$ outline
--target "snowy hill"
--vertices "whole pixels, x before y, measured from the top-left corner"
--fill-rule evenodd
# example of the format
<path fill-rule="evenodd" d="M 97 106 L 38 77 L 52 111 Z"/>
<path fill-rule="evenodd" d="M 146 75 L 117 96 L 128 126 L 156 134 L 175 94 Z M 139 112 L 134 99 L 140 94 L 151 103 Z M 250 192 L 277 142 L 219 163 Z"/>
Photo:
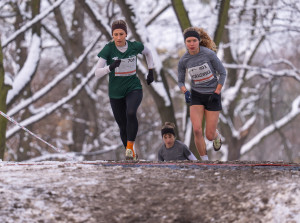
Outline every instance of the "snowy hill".
<path fill-rule="evenodd" d="M 223 163 L 219 162 L 179 162 L 175 163 L 169 162 L 164 163 L 141 161 L 132 163 L 124 161 L 115 162 L 109 161 L 89 161 L 85 162 L 42 162 L 20 163 L 4 162 L 0 163 L 0 193 L 1 199 L 0 218 L 1 222 L 127 222 L 285 222 L 299 222 L 300 204 L 299 174 L 300 164 L 268 163 L 263 164 L 240 162 Z"/>

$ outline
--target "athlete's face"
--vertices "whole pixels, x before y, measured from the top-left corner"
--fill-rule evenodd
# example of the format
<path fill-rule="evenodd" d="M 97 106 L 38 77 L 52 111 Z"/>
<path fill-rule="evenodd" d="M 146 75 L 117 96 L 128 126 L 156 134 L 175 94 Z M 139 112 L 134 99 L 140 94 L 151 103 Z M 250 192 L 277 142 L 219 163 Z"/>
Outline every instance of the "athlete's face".
<path fill-rule="evenodd" d="M 120 47 L 125 45 L 126 41 L 126 36 L 127 36 L 125 31 L 122 29 L 115 29 L 113 32 L 113 39 L 115 43 L 116 46 Z"/>
<path fill-rule="evenodd" d="M 168 149 L 172 147 L 173 147 L 173 146 L 175 142 L 175 136 L 172 134 L 168 133 L 163 135 L 163 140 L 166 147 Z"/>
<path fill-rule="evenodd" d="M 188 50 L 191 55 L 194 55 L 198 53 L 200 48 L 199 45 L 199 40 L 195 37 L 188 37 L 187 39 L 186 37 L 185 43 Z"/>

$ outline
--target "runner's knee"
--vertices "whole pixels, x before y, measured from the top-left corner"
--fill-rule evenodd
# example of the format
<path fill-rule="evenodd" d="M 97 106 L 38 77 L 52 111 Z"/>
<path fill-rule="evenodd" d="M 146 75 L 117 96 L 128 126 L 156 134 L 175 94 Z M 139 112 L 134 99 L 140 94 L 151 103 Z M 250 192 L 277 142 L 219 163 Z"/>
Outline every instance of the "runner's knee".
<path fill-rule="evenodd" d="M 203 133 L 202 128 L 195 128 L 193 129 L 194 135 L 198 137 L 203 135 Z"/>
<path fill-rule="evenodd" d="M 210 132 L 206 132 L 206 137 L 209 141 L 213 141 L 215 138 L 215 131 L 208 131 Z"/>
<path fill-rule="evenodd" d="M 132 122 L 136 122 L 137 118 L 136 111 L 134 110 L 127 110 L 127 119 L 129 123 Z"/>

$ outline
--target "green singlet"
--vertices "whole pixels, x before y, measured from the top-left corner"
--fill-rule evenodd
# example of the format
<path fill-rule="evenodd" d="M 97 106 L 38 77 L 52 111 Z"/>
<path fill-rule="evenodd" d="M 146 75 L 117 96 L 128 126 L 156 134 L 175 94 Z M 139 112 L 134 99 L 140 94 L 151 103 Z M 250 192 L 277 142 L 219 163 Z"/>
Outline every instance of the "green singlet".
<path fill-rule="evenodd" d="M 136 74 L 137 55 L 144 50 L 144 45 L 140 42 L 135 41 L 133 42 L 127 40 L 128 48 L 124 53 L 120 52 L 116 47 L 114 42 L 109 42 L 100 52 L 97 56 L 106 60 L 109 66 L 114 60 L 121 59 L 121 63 L 119 67 L 109 73 L 109 97 L 115 99 L 123 98 L 130 92 L 137 89 L 142 89 L 141 83 Z"/>

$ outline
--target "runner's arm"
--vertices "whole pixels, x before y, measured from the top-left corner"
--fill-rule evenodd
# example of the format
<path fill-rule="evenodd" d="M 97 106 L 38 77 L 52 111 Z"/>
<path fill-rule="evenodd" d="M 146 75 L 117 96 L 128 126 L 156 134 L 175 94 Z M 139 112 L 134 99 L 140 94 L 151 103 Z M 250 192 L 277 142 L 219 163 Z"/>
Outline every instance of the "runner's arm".
<path fill-rule="evenodd" d="M 183 149 L 184 151 L 184 155 L 186 156 L 188 160 L 198 160 L 194 155 L 188 148 L 186 145 Z"/>
<path fill-rule="evenodd" d="M 100 57 L 97 63 L 96 67 L 95 76 L 97 77 L 101 77 L 110 72 L 109 66 L 107 65 L 106 64 L 106 60 Z"/>
<path fill-rule="evenodd" d="M 213 53 L 211 59 L 211 63 L 216 71 L 220 76 L 218 82 L 218 87 L 220 87 L 222 88 L 223 84 L 224 85 L 227 74 L 225 69 L 222 63 L 219 58 L 218 58 L 216 54 Z"/>
<path fill-rule="evenodd" d="M 144 51 L 143 49 L 142 53 L 146 58 L 147 63 L 148 67 L 148 69 L 154 69 L 154 65 L 153 58 L 151 52 L 148 48 L 144 46 Z"/>
<path fill-rule="evenodd" d="M 188 157 L 189 160 L 198 160 L 191 151 L 190 154 Z"/>
<path fill-rule="evenodd" d="M 181 61 L 179 61 L 178 68 L 178 85 L 182 93 L 184 93 L 188 90 L 187 89 L 185 85 L 185 76 L 186 70 L 184 66 L 182 65 Z"/>

